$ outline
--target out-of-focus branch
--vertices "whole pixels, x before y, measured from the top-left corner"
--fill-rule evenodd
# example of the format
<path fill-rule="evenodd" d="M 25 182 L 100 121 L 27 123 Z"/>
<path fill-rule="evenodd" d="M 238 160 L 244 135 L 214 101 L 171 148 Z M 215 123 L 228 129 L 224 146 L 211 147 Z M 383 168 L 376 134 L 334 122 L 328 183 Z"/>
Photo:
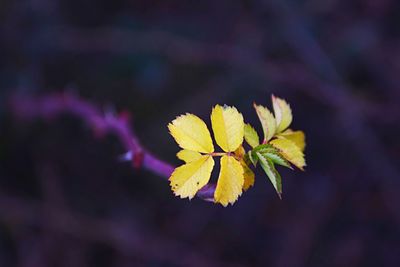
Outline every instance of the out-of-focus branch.
<path fill-rule="evenodd" d="M 0 193 L 0 217 L 1 221 L 14 226 L 20 224 L 50 229 L 55 232 L 65 234 L 71 237 L 93 242 L 97 242 L 105 244 L 109 246 L 122 255 L 130 257 L 134 256 L 138 256 L 147 260 L 154 260 L 171 262 L 180 266 L 223 266 L 209 257 L 204 257 L 195 251 L 188 249 L 184 244 L 177 242 L 168 240 L 141 229 L 137 229 L 133 228 L 131 222 L 124 222 L 107 219 L 95 219 L 67 211 L 61 208 L 57 209 L 43 210 L 44 203 L 24 199 L 10 196 Z M 47 213 L 45 217 L 43 213 Z"/>
<path fill-rule="evenodd" d="M 260 56 L 260 52 L 232 43 L 213 43 L 197 41 L 183 36 L 163 31 L 142 31 L 122 30 L 118 28 L 108 27 L 86 30 L 67 27 L 49 29 L 45 36 L 39 35 L 35 38 L 51 38 L 52 42 L 44 49 L 38 52 L 43 54 L 59 51 L 73 53 L 87 53 L 140 54 L 146 53 L 160 55 L 175 63 L 206 64 L 234 67 L 252 75 L 264 83 L 291 84 L 297 89 L 302 90 L 318 101 L 322 101 L 336 109 L 342 110 L 348 106 L 360 108 L 365 114 L 373 117 L 373 108 L 369 103 L 364 103 L 359 99 L 341 90 L 346 87 L 331 61 L 320 46 L 304 27 L 303 23 L 299 22 L 300 18 L 286 3 L 279 1 L 267 1 L 265 5 L 270 5 L 282 25 L 284 34 L 289 43 L 310 68 L 304 68 L 304 65 L 289 64 L 268 60 Z M 398 105 L 385 105 L 385 109 L 396 109 Z M 304 83 L 308 84 L 312 83 L 312 87 L 308 86 L 298 86 Z"/>
<path fill-rule="evenodd" d="M 275 14 L 276 20 L 280 25 L 287 42 L 308 67 L 319 77 L 317 86 L 313 87 L 308 87 L 308 93 L 318 98 L 322 99 L 334 109 L 341 123 L 344 130 L 344 136 L 352 143 L 360 158 L 373 175 L 375 177 L 380 179 L 380 183 L 384 192 L 385 203 L 392 213 L 393 217 L 400 223 L 400 211 L 396 205 L 399 203 L 399 196 L 395 188 L 399 188 L 399 172 L 396 166 L 388 156 L 381 142 L 374 131 L 367 125 L 365 116 L 360 104 L 356 102 L 349 89 L 336 69 L 328 54 L 326 54 L 316 38 L 308 28 L 305 19 L 299 14 L 291 1 L 281 0 L 273 0 L 271 1 L 262 1 L 264 7 Z M 314 235 L 318 227 L 314 227 L 313 233 Z M 304 254 L 301 258 L 305 258 Z"/>
<path fill-rule="evenodd" d="M 29 97 L 20 95 L 16 95 L 11 98 L 10 104 L 12 112 L 19 118 L 24 119 L 30 119 L 41 118 L 50 119 L 65 113 L 69 113 L 78 117 L 88 124 L 93 130 L 95 134 L 101 136 L 110 133 L 116 135 L 130 156 L 132 163 L 135 168 L 144 168 L 166 179 L 170 176 L 175 167 L 166 162 L 161 160 L 142 147 L 135 134 L 131 129 L 129 125 L 129 113 L 123 112 L 118 115 L 110 114 L 105 114 L 92 104 L 70 94 L 56 94 L 41 97 Z M 204 187 L 198 192 L 197 196 L 202 199 L 208 201 L 212 201 L 215 189 L 215 184 L 209 184 Z"/>
<path fill-rule="evenodd" d="M 204 65 L 221 65 L 240 69 L 265 83 L 273 82 L 277 84 L 292 84 L 296 89 L 300 89 L 317 100 L 322 101 L 336 109 L 342 109 L 350 103 L 352 107 L 361 107 L 364 113 L 371 114 L 371 107 L 357 98 L 341 90 L 345 86 L 338 73 L 330 60 L 321 48 L 298 21 L 300 18 L 284 3 L 279 2 L 267 1 L 276 15 L 283 27 L 284 34 L 291 45 L 310 68 L 304 68 L 304 65 L 267 60 L 259 55 L 263 53 L 232 43 L 211 43 L 198 41 L 165 31 L 129 31 L 111 27 L 85 30 L 68 27 L 49 29 L 45 37 L 39 35 L 35 38 L 48 38 L 50 34 L 52 43 L 40 52 L 45 54 L 56 51 L 75 53 L 85 53 L 141 54 L 146 53 L 160 55 L 175 63 L 186 63 Z M 305 83 L 308 85 L 312 82 L 312 86 L 298 86 Z M 388 108 L 397 108 L 396 104 Z"/>

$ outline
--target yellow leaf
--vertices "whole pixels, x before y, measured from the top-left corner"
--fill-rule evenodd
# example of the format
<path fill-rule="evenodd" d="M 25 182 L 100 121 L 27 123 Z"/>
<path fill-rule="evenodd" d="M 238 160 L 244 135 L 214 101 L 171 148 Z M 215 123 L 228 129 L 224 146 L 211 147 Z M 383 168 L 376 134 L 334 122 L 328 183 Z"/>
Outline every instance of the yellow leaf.
<path fill-rule="evenodd" d="M 189 150 L 205 153 L 210 153 L 214 152 L 214 148 L 209 130 L 203 120 L 196 116 L 192 114 L 186 114 L 178 117 L 168 125 L 169 130 L 171 134 L 180 147 L 184 149 Z"/>
<path fill-rule="evenodd" d="M 261 123 L 262 125 L 263 130 L 264 134 L 264 141 L 266 142 L 270 140 L 274 135 L 276 131 L 276 122 L 274 117 L 272 113 L 265 107 L 254 103 L 254 107 Z"/>
<path fill-rule="evenodd" d="M 275 115 L 277 128 L 276 132 L 280 133 L 281 132 L 289 127 L 291 123 L 293 118 L 292 115 L 292 111 L 288 103 L 284 100 L 273 95 L 272 94 L 272 99 L 273 107 Z"/>
<path fill-rule="evenodd" d="M 200 159 L 176 168 L 169 179 L 171 188 L 175 195 L 184 198 L 189 197 L 189 200 L 193 198 L 197 192 L 199 190 L 208 183 L 211 175 L 212 170 L 214 166 L 214 159 L 210 156 L 206 155 L 200 157 Z"/>
<path fill-rule="evenodd" d="M 243 158 L 246 152 L 242 145 L 240 146 L 236 149 L 234 153 L 237 158 Z"/>
<path fill-rule="evenodd" d="M 275 139 L 270 142 L 270 144 L 276 148 L 277 148 L 284 158 L 303 171 L 303 167 L 306 166 L 306 165 L 303 152 L 300 149 L 295 143 L 287 139 Z"/>
<path fill-rule="evenodd" d="M 218 180 L 216 188 L 214 195 L 215 202 L 220 203 L 224 206 L 226 206 L 230 203 L 233 204 L 241 194 L 244 183 L 243 167 L 236 159 L 231 156 L 224 155 L 221 159 L 221 169 Z"/>
<path fill-rule="evenodd" d="M 244 182 L 243 187 L 244 191 L 246 191 L 251 187 L 254 185 L 255 181 L 255 175 L 254 173 L 248 166 L 245 162 L 246 161 L 242 160 L 240 162 L 242 166 L 244 171 L 243 176 L 244 174 Z"/>
<path fill-rule="evenodd" d="M 277 136 L 279 138 L 287 139 L 293 142 L 299 147 L 302 152 L 304 152 L 306 144 L 305 139 L 305 135 L 303 131 L 293 131 L 289 129 L 285 131 Z"/>
<path fill-rule="evenodd" d="M 236 160 L 237 159 L 240 159 L 240 164 L 242 165 L 244 173 L 243 172 L 244 178 L 244 183 L 243 188 L 246 192 L 252 185 L 253 187 L 255 179 L 255 175 L 254 173 L 248 166 L 244 158 L 246 154 L 246 152 L 242 145 L 234 152 Z"/>
<path fill-rule="evenodd" d="M 245 124 L 244 132 L 244 136 L 247 143 L 253 148 L 257 147 L 260 143 L 259 137 L 258 134 L 254 128 L 249 124 Z"/>
<path fill-rule="evenodd" d="M 236 108 L 234 107 L 216 105 L 213 109 L 211 116 L 212 127 L 214 132 L 215 139 L 218 145 L 226 152 L 232 152 L 236 150 L 243 142 L 244 134 L 244 123 L 242 114 L 238 112 Z"/>
<path fill-rule="evenodd" d="M 182 150 L 178 152 L 177 155 L 178 158 L 186 163 L 189 163 L 197 160 L 201 158 L 202 156 L 199 152 L 188 150 Z"/>

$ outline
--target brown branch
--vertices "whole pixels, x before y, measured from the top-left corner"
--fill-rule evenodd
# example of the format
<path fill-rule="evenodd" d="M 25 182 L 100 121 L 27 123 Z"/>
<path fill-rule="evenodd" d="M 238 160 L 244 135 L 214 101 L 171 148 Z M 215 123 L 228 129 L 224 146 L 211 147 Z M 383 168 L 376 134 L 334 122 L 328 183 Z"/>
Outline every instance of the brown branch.
<path fill-rule="evenodd" d="M 129 126 L 129 113 L 123 112 L 118 115 L 110 114 L 105 114 L 92 104 L 70 94 L 54 94 L 41 97 L 30 97 L 18 95 L 12 97 L 10 103 L 11 110 L 19 119 L 32 119 L 41 118 L 50 119 L 65 113 L 73 114 L 81 119 L 92 128 L 95 134 L 102 136 L 108 133 L 113 134 L 118 138 L 128 153 L 128 158 L 132 160 L 132 163 L 135 168 L 144 168 L 165 179 L 169 178 L 175 167 L 168 163 L 161 160 L 142 147 L 134 133 Z M 197 194 L 198 197 L 207 201 L 213 201 L 214 198 L 215 184 L 208 184 L 201 189 Z"/>

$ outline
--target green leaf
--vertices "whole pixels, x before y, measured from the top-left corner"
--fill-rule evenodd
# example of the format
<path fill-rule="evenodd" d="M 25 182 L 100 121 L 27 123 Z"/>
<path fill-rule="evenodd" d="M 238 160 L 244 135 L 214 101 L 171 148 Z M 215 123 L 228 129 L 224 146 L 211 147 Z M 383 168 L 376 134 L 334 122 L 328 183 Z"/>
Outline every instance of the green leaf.
<path fill-rule="evenodd" d="M 257 146 L 253 151 L 253 153 L 259 152 L 261 154 L 265 157 L 271 160 L 272 160 L 272 162 L 285 167 L 292 169 L 292 168 L 290 164 L 280 152 L 278 149 L 269 144 L 264 144 Z"/>
<path fill-rule="evenodd" d="M 278 150 L 276 149 L 272 146 L 268 144 L 263 144 L 259 145 L 252 150 L 248 151 L 248 153 L 247 154 L 250 161 L 253 165 L 255 168 L 256 166 L 258 161 L 258 157 L 256 153 L 259 152 L 262 154 L 265 153 L 274 152 L 278 153 Z"/>
<path fill-rule="evenodd" d="M 249 124 L 245 124 L 244 131 L 244 137 L 247 143 L 253 148 L 257 147 L 260 143 L 260 142 L 258 134 L 254 128 Z"/>
<path fill-rule="evenodd" d="M 289 162 L 277 151 L 268 151 L 270 152 L 261 153 L 262 155 L 268 159 L 270 159 L 273 163 L 289 168 L 293 170 L 293 169 Z"/>
<path fill-rule="evenodd" d="M 258 161 L 258 157 L 252 152 L 254 151 L 248 151 L 247 156 L 250 161 L 253 165 L 255 168 L 256 166 Z"/>
<path fill-rule="evenodd" d="M 252 150 L 254 153 L 257 152 L 266 152 L 271 151 L 271 148 L 274 152 L 275 150 L 277 151 L 272 145 L 268 144 L 262 144 L 256 147 Z"/>
<path fill-rule="evenodd" d="M 256 152 L 257 155 L 259 159 L 261 165 L 274 187 L 280 198 L 281 198 L 282 190 L 282 183 L 280 174 L 276 171 L 274 164 L 270 159 L 268 159 L 258 152 Z"/>

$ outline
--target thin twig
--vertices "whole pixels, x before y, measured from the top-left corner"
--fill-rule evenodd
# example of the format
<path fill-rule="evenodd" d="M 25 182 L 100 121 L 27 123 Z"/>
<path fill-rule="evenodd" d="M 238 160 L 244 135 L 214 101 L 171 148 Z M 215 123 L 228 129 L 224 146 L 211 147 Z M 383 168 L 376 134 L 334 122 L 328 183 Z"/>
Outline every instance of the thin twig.
<path fill-rule="evenodd" d="M 10 102 L 10 106 L 12 111 L 18 118 L 25 119 L 46 118 L 45 119 L 53 118 L 65 113 L 70 113 L 80 118 L 92 128 L 95 134 L 101 136 L 110 133 L 118 137 L 123 146 L 131 157 L 134 168 L 144 168 L 165 179 L 169 178 L 175 167 L 168 163 L 158 158 L 148 151 L 143 148 L 129 125 L 129 115 L 125 111 L 118 115 L 110 114 L 105 114 L 92 104 L 82 100 L 76 96 L 69 94 L 55 94 L 41 97 L 30 97 L 18 95 L 13 97 Z M 213 201 L 214 198 L 215 184 L 209 184 L 202 188 L 197 194 L 198 197 L 207 201 Z"/>

